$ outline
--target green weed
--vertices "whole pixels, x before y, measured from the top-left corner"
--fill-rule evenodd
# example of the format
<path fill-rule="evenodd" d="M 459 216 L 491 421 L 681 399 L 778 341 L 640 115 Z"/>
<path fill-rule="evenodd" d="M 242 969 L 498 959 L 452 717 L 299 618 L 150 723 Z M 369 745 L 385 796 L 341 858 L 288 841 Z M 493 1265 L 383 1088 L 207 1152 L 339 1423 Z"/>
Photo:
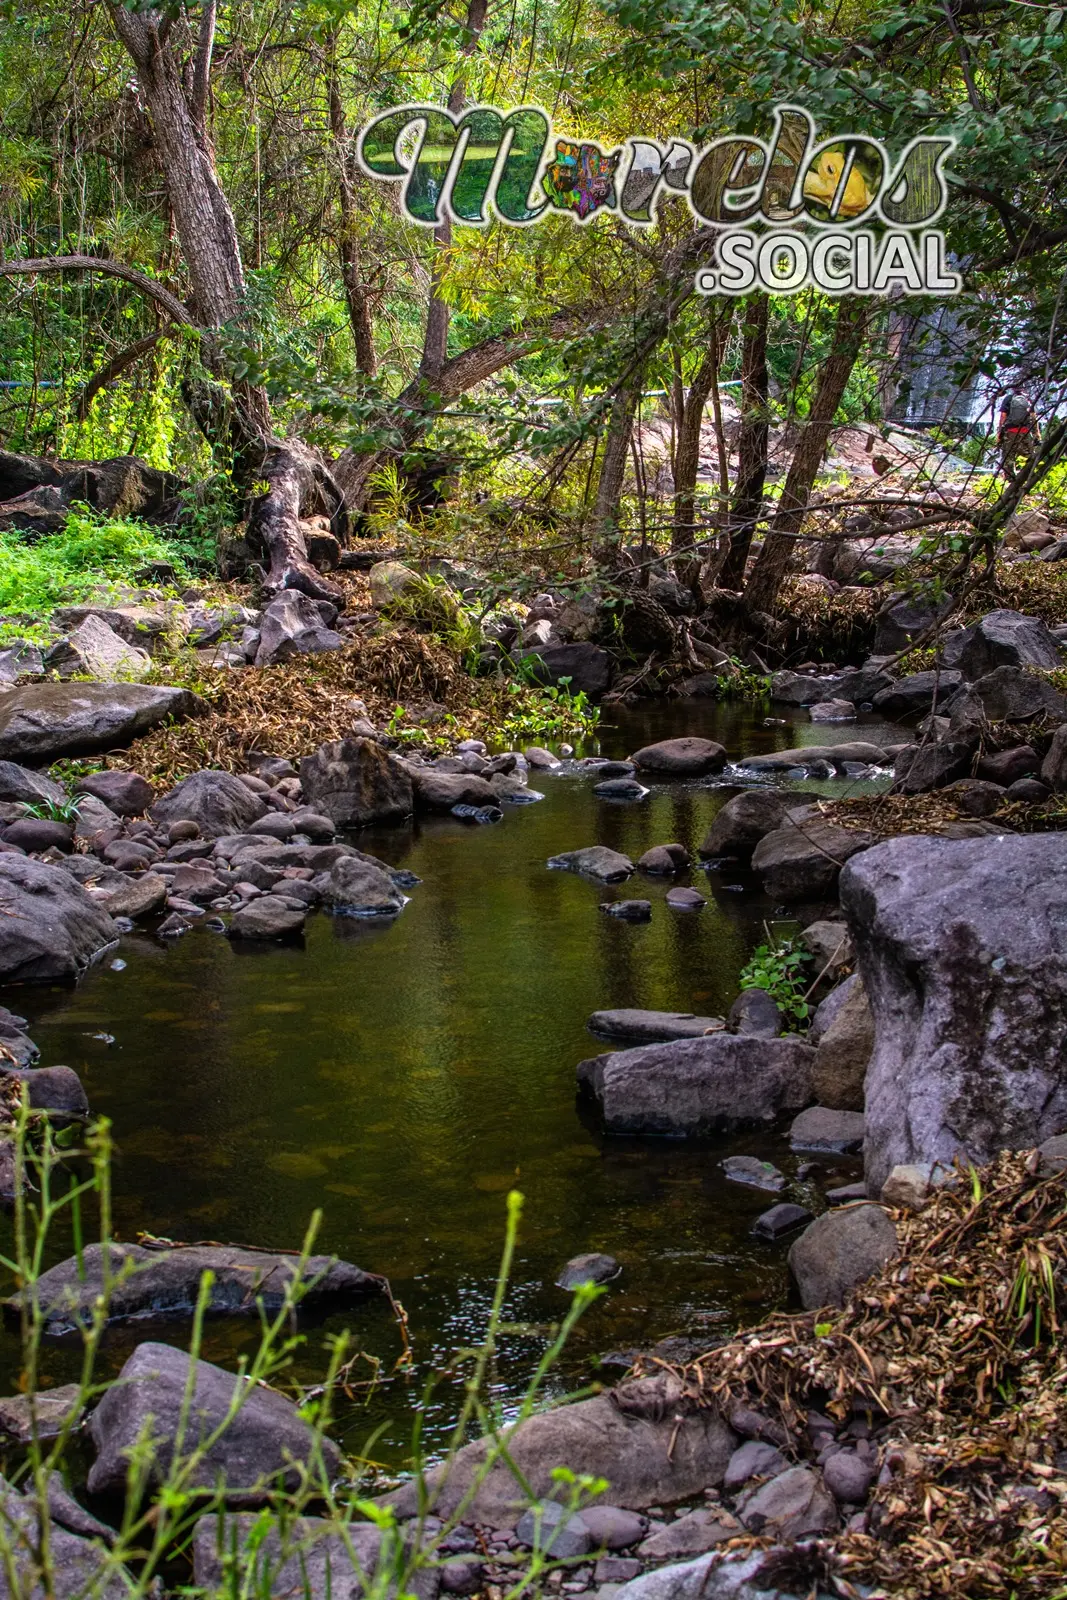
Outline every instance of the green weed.
<path fill-rule="evenodd" d="M 765 990 L 775 1002 L 786 1019 L 800 1025 L 806 1024 L 812 1009 L 806 998 L 805 968 L 812 958 L 810 953 L 793 939 L 775 941 L 769 937 L 768 942 L 758 946 L 740 974 L 740 986 L 742 990 L 757 988 Z"/>

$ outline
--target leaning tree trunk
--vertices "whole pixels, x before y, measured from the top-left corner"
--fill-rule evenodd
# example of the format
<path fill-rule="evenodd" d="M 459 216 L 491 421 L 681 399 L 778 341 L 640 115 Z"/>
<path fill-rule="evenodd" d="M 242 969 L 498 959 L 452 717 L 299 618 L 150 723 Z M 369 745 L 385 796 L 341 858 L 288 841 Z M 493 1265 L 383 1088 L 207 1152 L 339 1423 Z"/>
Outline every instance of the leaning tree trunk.
<path fill-rule="evenodd" d="M 768 296 L 756 293 L 747 303 L 743 328 L 741 420 L 738 442 L 738 467 L 735 495 L 730 514 L 731 531 L 728 551 L 717 581 L 721 588 L 738 591 L 743 587 L 746 568 L 756 525 L 762 508 L 768 460 L 769 421 L 768 412 L 769 381 L 767 364 Z"/>
<path fill-rule="evenodd" d="M 771 613 L 805 518 L 813 485 L 824 455 L 835 416 L 862 345 L 869 311 L 868 303 L 859 297 L 846 297 L 840 301 L 830 352 L 821 368 L 808 419 L 803 427 L 786 479 L 772 531 L 768 533 L 745 590 L 745 606 L 749 615 Z"/>
<path fill-rule="evenodd" d="M 245 310 L 245 278 L 234 216 L 217 174 L 206 121 L 218 0 L 205 0 L 188 71 L 184 71 L 171 41 L 176 19 L 163 11 L 132 12 L 118 0 L 107 0 L 115 30 L 130 55 L 150 113 L 155 145 L 192 290 L 192 308 L 202 329 L 213 331 L 240 320 Z M 215 382 L 189 385 L 185 397 L 210 442 L 231 449 L 237 478 L 266 480 L 268 492 L 256 502 L 249 519 L 249 537 L 260 540 L 269 558 L 267 589 L 296 588 L 321 598 L 342 599 L 341 591 L 322 577 L 310 563 L 300 522 L 301 513 L 322 509 L 335 516 L 339 534 L 346 528 L 345 512 L 331 503 L 337 487 L 323 488 L 323 465 L 304 447 L 275 438 L 267 394 L 261 386 L 231 381 L 228 395 Z M 217 342 L 207 340 L 208 365 L 217 354 Z"/>
<path fill-rule="evenodd" d="M 721 321 L 713 314 L 710 323 L 708 349 L 681 406 L 674 460 L 674 506 L 672 536 L 672 551 L 677 577 L 694 591 L 698 590 L 701 563 L 696 551 L 695 492 L 700 456 L 701 429 L 708 398 L 716 387 L 728 321 Z M 717 419 L 718 444 L 722 456 L 721 414 Z"/>
<path fill-rule="evenodd" d="M 335 31 L 327 40 L 326 77 L 330 130 L 338 169 L 338 192 L 340 216 L 338 251 L 341 274 L 358 370 L 367 377 L 374 377 L 377 369 L 371 310 L 371 297 L 364 280 L 358 233 L 358 215 L 352 176 L 351 142 L 344 108 L 337 57 L 337 35 Z"/>

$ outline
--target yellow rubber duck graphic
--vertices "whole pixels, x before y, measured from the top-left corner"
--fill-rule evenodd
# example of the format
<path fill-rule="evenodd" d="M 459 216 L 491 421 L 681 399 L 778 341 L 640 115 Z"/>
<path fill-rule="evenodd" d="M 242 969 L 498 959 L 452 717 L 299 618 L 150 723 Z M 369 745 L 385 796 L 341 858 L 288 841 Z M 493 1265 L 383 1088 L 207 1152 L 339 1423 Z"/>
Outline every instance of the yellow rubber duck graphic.
<path fill-rule="evenodd" d="M 844 146 L 833 146 L 822 152 L 805 177 L 803 188 L 803 196 L 830 210 L 844 171 L 847 158 Z M 851 218 L 862 214 L 872 203 L 874 195 L 858 163 L 853 162 L 836 215 L 843 218 Z"/>

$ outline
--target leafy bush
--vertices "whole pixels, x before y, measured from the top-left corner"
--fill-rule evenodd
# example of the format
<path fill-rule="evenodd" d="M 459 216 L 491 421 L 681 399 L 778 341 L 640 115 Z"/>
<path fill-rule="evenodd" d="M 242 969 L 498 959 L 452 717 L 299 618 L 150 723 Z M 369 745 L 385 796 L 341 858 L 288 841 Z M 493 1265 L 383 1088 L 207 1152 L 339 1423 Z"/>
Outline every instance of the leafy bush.
<path fill-rule="evenodd" d="M 775 941 L 769 937 L 768 942 L 758 946 L 739 976 L 741 990 L 759 988 L 767 992 L 775 1002 L 786 1019 L 800 1025 L 807 1023 L 812 1008 L 806 1001 L 805 964 L 811 961 L 811 954 L 794 939 Z"/>
<path fill-rule="evenodd" d="M 16 532 L 0 532 L 0 616 L 23 613 L 46 615 L 58 606 L 84 599 L 102 585 L 134 584 L 144 568 L 153 563 L 169 562 L 181 582 L 190 579 L 193 567 L 204 563 L 204 541 L 194 534 L 193 540 L 163 537 L 158 529 L 135 519 L 108 518 L 81 506 L 70 513 L 63 531 L 31 541 Z"/>

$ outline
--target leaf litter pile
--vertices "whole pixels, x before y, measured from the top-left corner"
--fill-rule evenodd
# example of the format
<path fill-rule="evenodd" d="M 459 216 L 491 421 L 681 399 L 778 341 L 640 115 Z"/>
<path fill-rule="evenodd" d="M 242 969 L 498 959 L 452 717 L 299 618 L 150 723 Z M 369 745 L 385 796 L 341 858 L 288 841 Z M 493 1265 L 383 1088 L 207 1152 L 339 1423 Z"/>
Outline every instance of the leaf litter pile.
<path fill-rule="evenodd" d="M 731 1413 L 739 1403 L 779 1423 L 794 1440 L 804 1439 L 808 1411 L 816 1410 L 841 1425 L 867 1419 L 883 1466 L 870 1500 L 866 1532 L 848 1531 L 818 1545 L 824 1588 L 843 1596 L 865 1592 L 907 1600 L 954 1596 L 1031 1600 L 1067 1597 L 1067 1365 L 1059 1321 L 1067 1286 L 1067 1171 L 1042 1177 L 1034 1154 L 1006 1154 L 982 1173 L 963 1172 L 918 1214 L 897 1213 L 901 1256 L 855 1293 L 843 1310 L 773 1317 L 687 1366 L 669 1367 L 690 1403 Z M 648 1356 L 638 1366 L 646 1373 L 669 1365 Z M 760 1540 L 731 1541 L 730 1553 L 757 1547 Z"/>

